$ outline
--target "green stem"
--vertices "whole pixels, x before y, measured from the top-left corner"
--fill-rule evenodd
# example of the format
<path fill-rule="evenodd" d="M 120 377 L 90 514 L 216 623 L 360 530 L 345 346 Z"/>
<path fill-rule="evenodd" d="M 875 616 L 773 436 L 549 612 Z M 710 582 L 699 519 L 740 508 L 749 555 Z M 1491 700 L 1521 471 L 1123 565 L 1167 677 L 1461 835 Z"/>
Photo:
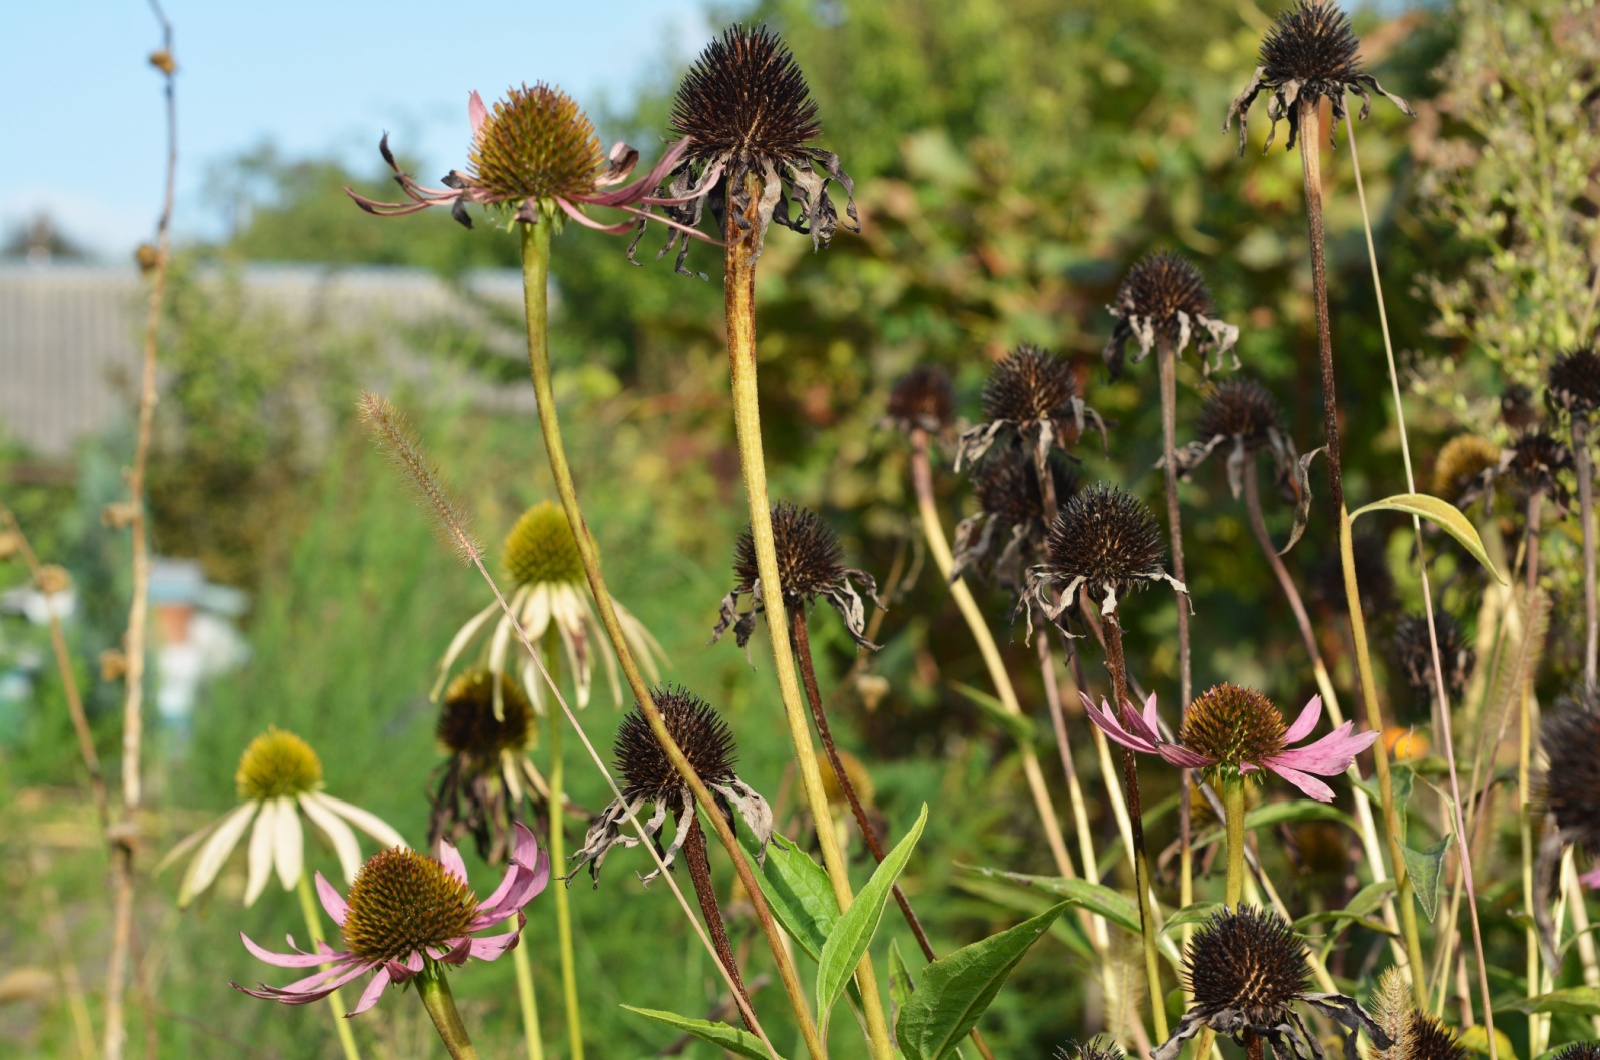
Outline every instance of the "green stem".
<path fill-rule="evenodd" d="M 311 947 L 314 952 L 325 939 L 309 875 L 302 870 L 296 889 L 311 941 Z M 345 1017 L 346 1009 L 339 990 L 335 989 L 327 998 L 328 1004 L 335 1018 L 335 1023 L 346 1060 L 360 1060 L 360 1053 L 355 1040 L 351 1024 Z M 323 965 L 321 970 L 327 970 L 331 965 Z"/>
<path fill-rule="evenodd" d="M 513 966 L 516 974 L 519 1004 L 529 1060 L 544 1060 L 544 1053 L 530 960 L 528 954 L 529 946 L 525 928 L 522 937 L 512 949 Z M 513 917 L 507 923 L 507 933 L 517 930 L 517 918 Z"/>
<path fill-rule="evenodd" d="M 1245 874 L 1245 779 L 1236 775 L 1228 775 L 1221 779 L 1220 786 L 1224 809 L 1226 836 L 1227 871 L 1224 903 L 1237 910 L 1241 897 Z"/>
<path fill-rule="evenodd" d="M 417 977 L 417 992 L 453 1060 L 477 1060 L 479 1054 L 472 1044 L 457 1009 L 443 968 L 436 965 Z"/>
<path fill-rule="evenodd" d="M 655 738 L 702 808 L 735 867 L 766 938 L 807 1049 L 814 1060 L 823 1060 L 827 1054 L 785 941 L 737 839 L 710 792 L 671 735 L 636 662 L 604 580 L 595 542 L 583 518 L 559 426 L 552 388 L 548 344 L 548 290 L 551 218 L 543 217 L 538 224 L 521 224 L 524 290 L 530 372 L 536 396 L 540 426 L 557 491 L 570 524 L 597 611 L 627 683 Z"/>
<path fill-rule="evenodd" d="M 564 886 L 554 888 L 565 1012 L 572 1060 L 582 1060 L 584 1055 L 581 1008 L 579 1002 L 568 889 Z M 550 759 L 549 785 L 550 801 L 549 854 L 552 865 L 565 865 L 564 812 L 564 768 L 561 744 L 561 727 L 559 714 L 553 706 L 546 712 Z M 554 677 L 555 661 L 553 657 L 548 667 Z"/>
<path fill-rule="evenodd" d="M 743 190 L 728 181 L 725 269 L 725 307 L 733 410 L 758 571 L 780 693 L 806 803 L 810 809 L 831 886 L 841 911 L 849 909 L 854 898 L 841 848 L 837 840 L 804 705 L 788 634 L 789 626 L 776 553 L 760 423 L 754 296 L 757 243 L 762 228 L 756 211 L 761 198 L 760 178 L 750 175 Z M 855 972 L 874 1060 L 891 1060 L 892 1049 L 870 953 L 864 954 Z M 736 204 L 735 196 L 741 189 L 748 195 L 746 208 Z"/>

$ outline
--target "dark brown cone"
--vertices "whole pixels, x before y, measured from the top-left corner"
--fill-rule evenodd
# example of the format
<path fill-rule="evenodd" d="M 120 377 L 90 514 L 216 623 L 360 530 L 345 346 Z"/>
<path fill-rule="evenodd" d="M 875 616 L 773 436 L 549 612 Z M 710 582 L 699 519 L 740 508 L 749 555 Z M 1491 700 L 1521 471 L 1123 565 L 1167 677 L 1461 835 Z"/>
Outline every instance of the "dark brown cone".
<path fill-rule="evenodd" d="M 1072 399 L 1080 395 L 1075 370 L 1068 361 L 1038 347 L 1023 344 L 996 364 L 983 390 L 981 407 L 986 421 L 1010 421 L 1020 423 L 1042 420 L 1070 421 L 1073 417 Z"/>
<path fill-rule="evenodd" d="M 1435 693 L 1432 651 L 1426 617 L 1420 614 L 1408 614 L 1397 621 L 1393 638 L 1394 656 L 1408 684 L 1421 703 L 1431 703 Z M 1452 701 L 1459 699 L 1472 675 L 1476 660 L 1475 651 L 1454 616 L 1442 610 L 1435 610 L 1434 621 L 1447 692 Z"/>
<path fill-rule="evenodd" d="M 822 128 L 804 76 L 786 44 L 765 26 L 753 27 L 735 24 L 707 46 L 686 75 L 675 98 L 670 123 L 675 135 L 689 138 L 688 157 L 712 161 L 730 156 L 747 164 L 765 159 L 786 162 L 808 157 L 807 144 L 819 136 Z"/>
<path fill-rule="evenodd" d="M 1449 1029 L 1431 1015 L 1413 1011 L 1400 1040 L 1401 1055 L 1404 1060 L 1467 1060 L 1469 1052 Z"/>
<path fill-rule="evenodd" d="M 1061 582 L 1081 578 L 1090 595 L 1100 600 L 1108 591 L 1121 592 L 1161 575 L 1165 554 L 1162 531 L 1154 516 L 1142 502 L 1115 487 L 1098 482 L 1082 490 L 1064 504 L 1048 536 L 1045 559 L 1051 575 Z"/>
<path fill-rule="evenodd" d="M 786 599 L 812 600 L 817 595 L 838 584 L 846 575 L 843 547 L 830 527 L 810 509 L 787 502 L 780 502 L 773 506 L 771 514 L 780 579 Z M 760 578 L 752 532 L 747 528 L 736 541 L 733 568 L 737 581 L 735 593 L 749 593 Z"/>
<path fill-rule="evenodd" d="M 1052 1060 L 1125 1060 L 1125 1055 L 1121 1049 L 1111 1042 L 1098 1037 L 1086 1043 L 1070 1042 L 1056 1049 L 1052 1055 Z"/>
<path fill-rule="evenodd" d="M 651 696 L 673 738 L 702 780 L 709 785 L 731 782 L 735 776 L 736 749 L 732 731 L 712 706 L 681 686 L 668 685 L 654 691 Z M 656 738 L 641 710 L 636 706 L 623 717 L 613 748 L 616 768 L 623 781 L 623 795 L 628 801 L 641 797 L 651 800 L 666 800 L 683 788 L 683 782 Z"/>
<path fill-rule="evenodd" d="M 1543 783 L 1544 802 L 1568 841 L 1582 844 L 1590 855 L 1600 855 L 1600 713 L 1594 702 L 1567 700 L 1544 717 L 1541 728 L 1541 743 L 1549 762 Z"/>
<path fill-rule="evenodd" d="M 1127 272 L 1116 297 L 1116 306 L 1123 314 L 1148 319 L 1155 330 L 1176 341 L 1181 327 L 1179 313 L 1188 315 L 1191 329 L 1198 327 L 1197 318 L 1213 315 L 1214 306 L 1209 290 L 1197 267 L 1188 258 L 1170 251 L 1162 250 L 1145 255 Z"/>
<path fill-rule="evenodd" d="M 1600 357 L 1591 349 L 1583 348 L 1560 355 L 1551 366 L 1548 375 L 1547 403 L 1553 411 L 1558 410 L 1573 416 L 1588 417 L 1600 410 Z"/>
<path fill-rule="evenodd" d="M 1260 57 L 1264 82 L 1276 85 L 1291 81 L 1300 83 L 1299 96 L 1315 101 L 1328 96 L 1341 95 L 1346 88 L 1357 84 L 1364 71 L 1360 56 L 1360 45 L 1344 12 L 1332 0 L 1302 0 L 1294 9 L 1279 14 L 1262 43 Z"/>
<path fill-rule="evenodd" d="M 902 430 L 921 429 L 933 434 L 939 434 L 949 430 L 953 423 L 954 399 L 949 375 L 942 368 L 924 364 L 913 369 L 894 384 L 887 403 L 887 418 Z"/>
<path fill-rule="evenodd" d="M 1203 404 L 1197 423 L 1197 435 L 1203 442 L 1220 435 L 1241 438 L 1247 452 L 1258 451 L 1271 443 L 1270 432 L 1280 426 L 1281 415 L 1277 403 L 1268 390 L 1255 381 L 1241 379 L 1227 382 L 1217 387 Z"/>
<path fill-rule="evenodd" d="M 1308 990 L 1310 977 L 1305 948 L 1289 924 L 1273 914 L 1254 907 L 1242 907 L 1236 912 L 1219 911 L 1196 932 L 1185 957 L 1184 970 L 1198 1009 L 1205 1012 L 1239 1012 L 1248 1026 L 1274 1026 L 1283 1022 L 1293 1002 Z"/>
<path fill-rule="evenodd" d="M 1566 1047 L 1556 1054 L 1553 1060 L 1600 1060 L 1600 1042 L 1585 1042 L 1583 1043 L 1576 1043 Z"/>
<path fill-rule="evenodd" d="M 974 495 L 982 511 L 998 521 L 994 533 L 999 534 L 1016 526 L 1025 526 L 1034 521 L 1044 522 L 1045 511 L 1037 470 L 1032 456 L 1023 449 L 1005 449 L 983 460 L 972 472 Z M 1053 455 L 1048 462 L 1058 506 L 1063 505 L 1077 493 L 1079 486 L 1077 478 L 1064 459 Z"/>

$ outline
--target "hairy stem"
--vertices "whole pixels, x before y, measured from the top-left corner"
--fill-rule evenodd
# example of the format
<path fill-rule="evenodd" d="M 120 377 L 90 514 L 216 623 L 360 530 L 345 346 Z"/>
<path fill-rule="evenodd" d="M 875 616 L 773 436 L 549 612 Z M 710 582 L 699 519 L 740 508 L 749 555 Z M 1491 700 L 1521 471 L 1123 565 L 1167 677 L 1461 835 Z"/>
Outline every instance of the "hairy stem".
<path fill-rule="evenodd" d="M 311 942 L 311 950 L 315 953 L 325 938 L 310 878 L 303 870 L 296 887 L 297 894 Z M 340 1042 L 346 1060 L 359 1060 L 360 1055 L 350 1021 L 345 1018 L 346 1008 L 339 989 L 335 989 L 327 998 L 328 1006 L 332 1013 Z M 321 965 L 321 970 L 325 971 L 332 965 Z"/>
<path fill-rule="evenodd" d="M 705 923 L 721 960 L 732 973 L 733 987 L 744 999 L 743 1012 L 751 1009 L 749 994 L 740 974 L 722 915 L 712 879 L 705 839 L 697 813 L 692 819 L 682 850 Z"/>
<path fill-rule="evenodd" d="M 443 967 L 436 966 L 417 977 L 417 992 L 434 1024 L 441 1039 L 453 1060 L 477 1060 L 479 1054 L 471 1041 L 457 1009 Z"/>
<path fill-rule="evenodd" d="M 1225 903 L 1237 911 L 1241 896 L 1245 874 L 1245 780 L 1242 776 L 1231 775 L 1221 778 L 1220 786 L 1224 809 L 1224 821 L 1226 833 L 1226 858 Z"/>

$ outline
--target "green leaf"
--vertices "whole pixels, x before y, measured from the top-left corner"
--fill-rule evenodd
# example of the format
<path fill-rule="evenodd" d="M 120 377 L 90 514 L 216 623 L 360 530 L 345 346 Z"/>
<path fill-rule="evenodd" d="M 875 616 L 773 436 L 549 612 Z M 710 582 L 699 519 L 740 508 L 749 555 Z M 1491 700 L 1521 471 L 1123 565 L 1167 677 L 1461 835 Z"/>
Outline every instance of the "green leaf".
<path fill-rule="evenodd" d="M 1403 763 L 1395 763 L 1390 768 L 1391 788 L 1395 803 L 1399 826 L 1399 838 L 1404 841 L 1407 830 L 1407 806 L 1415 785 L 1415 775 L 1410 766 Z M 1373 803 L 1379 806 L 1383 804 L 1380 785 L 1376 776 L 1371 778 L 1353 781 L 1366 792 Z"/>
<path fill-rule="evenodd" d="M 1247 813 L 1245 819 L 1245 827 L 1247 831 L 1281 824 L 1320 821 L 1330 821 L 1343 824 L 1355 831 L 1358 827 L 1355 820 L 1335 807 L 1311 800 L 1302 798 L 1284 802 L 1278 802 L 1265 805 Z"/>
<path fill-rule="evenodd" d="M 891 939 L 888 952 L 889 977 L 890 981 L 890 998 L 893 1011 L 891 1015 L 903 1010 L 910 998 L 915 986 L 910 970 L 905 963 L 896 939 Z"/>
<path fill-rule="evenodd" d="M 1400 851 L 1408 873 L 1412 876 L 1415 896 L 1420 907 L 1430 922 L 1434 920 L 1437 912 L 1438 894 L 1442 878 L 1442 864 L 1446 853 L 1455 839 L 1453 832 L 1422 851 L 1417 851 L 1404 844 L 1400 844 Z"/>
<path fill-rule="evenodd" d="M 922 983 L 896 1018 L 896 1038 L 907 1060 L 941 1060 L 950 1055 L 987 1009 L 1013 969 L 1031 947 L 1072 902 L 1062 902 L 1020 925 L 958 950 L 933 963 L 923 972 Z"/>
<path fill-rule="evenodd" d="M 1380 908 L 1388 895 L 1397 891 L 1395 880 L 1388 879 L 1364 886 L 1347 904 L 1344 911 L 1354 916 L 1365 916 Z"/>
<path fill-rule="evenodd" d="M 1600 987 L 1583 986 L 1567 988 L 1511 1003 L 1507 1007 L 1529 1014 L 1542 1013 L 1583 1016 L 1600 1015 Z"/>
<path fill-rule="evenodd" d="M 1072 878 L 1033 876 L 994 869 L 963 865 L 958 867 L 995 879 L 999 879 L 1035 888 L 1072 900 L 1135 934 L 1141 931 L 1138 909 L 1132 899 L 1110 888 L 1084 880 Z"/>
<path fill-rule="evenodd" d="M 1031 889 L 1021 888 L 996 880 L 985 878 L 956 878 L 954 885 L 970 894 L 1001 907 L 1013 910 L 1029 917 L 1037 915 L 1054 904 L 1049 896 Z M 1085 962 L 1085 967 L 1098 969 L 1099 965 L 1094 949 L 1075 918 L 1058 918 L 1049 931 L 1054 937 Z"/>
<path fill-rule="evenodd" d="M 761 890 L 778 922 L 804 952 L 814 960 L 818 959 L 828 935 L 838 917 L 838 906 L 825 870 L 781 834 L 775 834 L 769 846 L 765 864 L 756 874 Z M 740 837 L 754 862 L 753 841 L 745 830 L 740 830 Z"/>
<path fill-rule="evenodd" d="M 755 1060 L 768 1060 L 777 1054 L 768 1051 L 759 1038 L 748 1032 L 721 1022 L 714 1022 L 686 1017 L 669 1012 L 635 1007 L 623 1004 L 622 1008 L 702 1039 L 737 1055 Z"/>
<path fill-rule="evenodd" d="M 1397 511 L 1427 519 L 1451 535 L 1487 570 L 1502 584 L 1509 584 L 1490 559 L 1475 527 L 1455 506 L 1439 498 L 1424 494 L 1409 493 L 1395 495 L 1365 506 L 1350 514 L 1349 520 L 1352 524 L 1363 514 L 1379 510 Z"/>
<path fill-rule="evenodd" d="M 1224 903 L 1216 902 L 1198 902 L 1182 908 L 1166 921 L 1162 928 L 1163 932 L 1169 932 L 1187 925 L 1203 923 L 1209 919 L 1214 913 L 1223 908 Z"/>
<path fill-rule="evenodd" d="M 991 694 L 968 684 L 952 681 L 950 685 L 978 706 L 988 719 L 1018 743 L 1029 747 L 1039 739 L 1033 722 L 1025 716 L 1012 713 L 1005 706 L 1003 702 Z"/>
<path fill-rule="evenodd" d="M 1458 1036 L 1459 1043 L 1473 1052 L 1483 1055 L 1490 1055 L 1487 1033 L 1483 1025 L 1479 1024 L 1461 1030 Z M 1502 1031 L 1496 1028 L 1495 1035 L 1498 1057 L 1502 1060 L 1518 1060 L 1518 1056 L 1508 1036 Z"/>
<path fill-rule="evenodd" d="M 831 1010 L 851 978 L 877 929 L 896 880 L 905 866 L 926 824 L 928 812 L 925 803 L 915 824 L 878 866 L 851 906 L 838 919 L 829 933 L 819 955 L 816 986 L 819 1030 L 825 1037 Z"/>

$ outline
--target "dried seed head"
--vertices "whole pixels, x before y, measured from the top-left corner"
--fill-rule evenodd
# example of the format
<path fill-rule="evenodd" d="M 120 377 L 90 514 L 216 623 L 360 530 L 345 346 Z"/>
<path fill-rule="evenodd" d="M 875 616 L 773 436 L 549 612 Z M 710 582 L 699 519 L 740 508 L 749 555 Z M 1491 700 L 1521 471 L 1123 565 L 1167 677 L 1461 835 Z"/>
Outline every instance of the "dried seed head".
<path fill-rule="evenodd" d="M 1413 1011 L 1401 1031 L 1398 1046 L 1394 1053 L 1398 1060 L 1467 1060 L 1470 1052 L 1445 1025 L 1430 1014 Z"/>
<path fill-rule="evenodd" d="M 1063 505 L 1050 531 L 1046 544 L 1047 565 L 1057 578 L 1067 580 L 1082 579 L 1084 587 L 1097 599 L 1109 593 L 1120 593 L 1161 575 L 1165 554 L 1160 526 L 1145 504 L 1117 488 L 1098 482 L 1080 491 Z"/>
<path fill-rule="evenodd" d="M 485 764 L 496 763 L 504 751 L 521 751 L 527 746 L 533 723 L 533 709 L 520 683 L 501 674 L 499 678 L 503 717 L 495 718 L 494 695 L 495 676 L 485 669 L 475 668 L 456 676 L 446 688 L 435 731 L 438 739 L 449 750 Z"/>
<path fill-rule="evenodd" d="M 1533 394 L 1530 388 L 1520 383 L 1509 383 L 1503 391 L 1501 398 L 1501 417 L 1506 426 L 1515 431 L 1521 431 L 1531 427 L 1536 423 L 1539 414 L 1533 400 Z"/>
<path fill-rule="evenodd" d="M 1500 448 L 1486 438 L 1472 434 L 1463 434 L 1450 439 L 1440 450 L 1434 466 L 1433 489 L 1435 494 L 1455 503 L 1458 498 L 1473 491 L 1482 480 L 1485 473 L 1498 467 L 1501 455 Z"/>
<path fill-rule="evenodd" d="M 1042 420 L 1065 421 L 1073 418 L 1072 400 L 1080 395 L 1075 372 L 1070 362 L 1036 346 L 1024 344 L 1010 353 L 995 365 L 982 393 L 982 409 L 985 420 L 1023 423 Z"/>
<path fill-rule="evenodd" d="M 1208 440 L 1219 435 L 1240 437 L 1247 452 L 1257 451 L 1270 444 L 1272 431 L 1280 427 L 1281 413 L 1270 391 L 1255 381 L 1241 379 L 1227 382 L 1216 388 L 1204 402 L 1197 422 L 1197 432 L 1200 439 Z"/>
<path fill-rule="evenodd" d="M 292 733 L 270 725 L 268 730 L 253 739 L 242 754 L 236 773 L 236 786 L 241 800 L 257 801 L 311 792 L 319 788 L 323 779 L 323 770 L 318 756 L 306 741 Z"/>
<path fill-rule="evenodd" d="M 904 431 L 919 429 L 935 434 L 942 433 L 952 427 L 954 400 L 950 378 L 943 368 L 924 364 L 913 369 L 900 379 L 891 390 L 887 406 L 887 416 L 890 421 Z"/>
<path fill-rule="evenodd" d="M 698 775 L 707 785 L 726 784 L 735 778 L 736 751 L 733 733 L 714 708 L 683 687 L 667 685 L 652 692 L 652 698 L 668 730 Z M 657 740 L 642 712 L 636 705 L 622 720 L 614 746 L 616 768 L 622 779 L 624 799 L 667 800 L 683 788 L 683 782 Z"/>
<path fill-rule="evenodd" d="M 788 162 L 810 156 L 805 146 L 822 133 L 816 107 L 803 74 L 787 46 L 770 29 L 735 24 L 705 48 L 680 84 L 669 121 L 675 135 L 689 138 L 688 156 L 702 161 L 730 157 L 747 164 L 769 160 Z"/>
<path fill-rule="evenodd" d="M 1045 512 L 1037 470 L 1032 456 L 1025 450 L 1013 448 L 1000 451 L 980 462 L 972 473 L 974 494 L 981 510 L 996 520 L 995 535 L 1011 527 L 1028 526 L 1034 521 L 1044 522 Z M 1048 463 L 1058 507 L 1063 505 L 1077 493 L 1080 483 L 1063 458 L 1051 458 Z"/>
<path fill-rule="evenodd" d="M 513 580 L 520 585 L 584 581 L 585 573 L 569 521 L 561 508 L 552 502 L 544 501 L 529 507 L 517 521 L 505 539 L 502 554 L 503 565 Z"/>
<path fill-rule="evenodd" d="M 1432 649 L 1426 615 L 1409 613 L 1396 622 L 1393 643 L 1394 656 L 1409 686 L 1421 702 L 1431 702 L 1435 689 Z M 1437 609 L 1434 614 L 1434 624 L 1445 681 L 1446 690 L 1452 701 L 1459 699 L 1472 675 L 1476 659 L 1475 651 L 1454 615 Z"/>
<path fill-rule="evenodd" d="M 341 930 L 349 952 L 366 961 L 402 960 L 414 953 L 428 953 L 465 936 L 477 909 L 477 899 L 464 881 L 448 871 L 437 860 L 406 848 L 393 848 L 369 858 L 357 874 L 347 897 L 348 912 Z"/>
<path fill-rule="evenodd" d="M 1548 373 L 1547 403 L 1553 411 L 1558 410 L 1577 417 L 1589 417 L 1600 410 L 1600 358 L 1592 349 L 1582 348 L 1562 354 L 1552 364 Z"/>
<path fill-rule="evenodd" d="M 1560 472 L 1571 470 L 1573 463 L 1571 452 L 1565 445 L 1548 433 L 1541 431 L 1530 431 L 1519 435 L 1512 445 L 1510 461 L 1504 465 L 1506 471 L 1523 488 L 1530 491 L 1541 490 L 1560 496 L 1564 491 L 1558 479 Z"/>
<path fill-rule="evenodd" d="M 1185 975 L 1194 996 L 1196 1007 L 1207 1012 L 1238 1014 L 1239 1026 L 1275 1026 L 1283 1023 L 1292 1003 L 1307 991 L 1310 976 L 1304 946 L 1287 922 L 1259 908 L 1241 906 L 1237 912 L 1219 911 L 1196 932 L 1185 958 Z"/>
<path fill-rule="evenodd" d="M 1541 741 L 1548 763 L 1543 783 L 1544 802 L 1567 840 L 1582 844 L 1591 855 L 1600 855 L 1600 713 L 1592 702 L 1570 700 L 1545 716 L 1541 728 Z"/>
<path fill-rule="evenodd" d="M 1328 96 L 1341 95 L 1347 87 L 1357 84 L 1364 71 L 1360 58 L 1360 45 L 1344 12 L 1331 0 L 1302 0 L 1294 9 L 1279 14 L 1262 43 L 1260 57 L 1264 81 L 1275 85 L 1293 81 L 1299 84 L 1299 95 L 1314 102 Z"/>
<path fill-rule="evenodd" d="M 1194 699 L 1186 713 L 1179 734 L 1180 743 L 1216 760 L 1219 766 L 1236 770 L 1241 763 L 1259 764 L 1284 750 L 1287 727 L 1280 710 L 1263 694 L 1252 689 L 1222 682 Z"/>
<path fill-rule="evenodd" d="M 607 160 L 592 123 L 571 98 L 557 88 L 539 82 L 535 86 L 510 89 L 505 99 L 494 102 L 476 135 L 469 153 L 468 180 L 479 201 L 517 203 L 592 194 Z"/>
<path fill-rule="evenodd" d="M 1600 1041 L 1577 1043 L 1567 1046 L 1555 1055 L 1553 1060 L 1600 1060 Z"/>
<path fill-rule="evenodd" d="M 1116 296 L 1115 307 L 1123 314 L 1147 320 L 1157 334 L 1177 344 L 1184 329 L 1196 327 L 1197 318 L 1212 316 L 1214 307 L 1209 290 L 1197 267 L 1188 258 L 1170 251 L 1162 250 L 1145 255 L 1127 273 Z"/>
<path fill-rule="evenodd" d="M 845 576 L 843 547 L 834 533 L 818 515 L 809 509 L 787 502 L 780 502 L 773 506 L 771 515 L 780 579 L 787 600 L 811 600 L 835 585 Z M 738 581 L 735 592 L 751 592 L 760 577 L 752 531 L 747 527 L 736 542 L 733 569 Z"/>
<path fill-rule="evenodd" d="M 1051 1060 L 1125 1060 L 1125 1055 L 1121 1049 L 1113 1043 L 1098 1037 L 1087 1043 L 1071 1042 L 1056 1049 Z"/>

